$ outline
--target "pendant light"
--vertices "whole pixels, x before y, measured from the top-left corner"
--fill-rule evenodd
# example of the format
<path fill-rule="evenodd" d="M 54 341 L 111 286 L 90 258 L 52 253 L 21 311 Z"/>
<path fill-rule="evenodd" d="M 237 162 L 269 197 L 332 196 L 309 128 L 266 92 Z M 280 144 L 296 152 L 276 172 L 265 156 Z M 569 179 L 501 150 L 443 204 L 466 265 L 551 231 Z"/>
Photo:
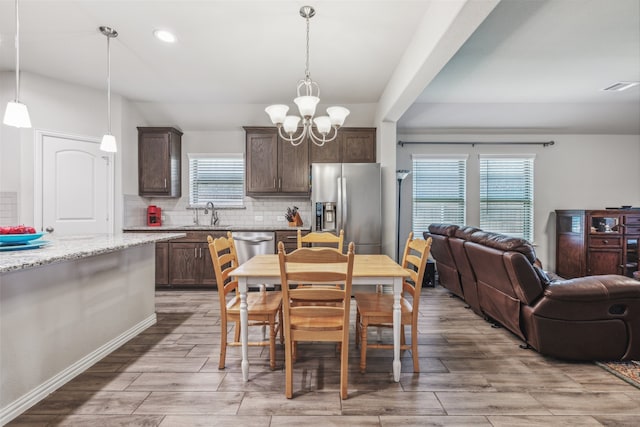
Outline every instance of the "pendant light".
<path fill-rule="evenodd" d="M 107 133 L 103 136 L 100 147 L 101 151 L 112 152 L 117 152 L 116 138 L 111 133 L 111 95 L 110 72 L 110 39 L 117 37 L 118 33 L 112 28 L 104 26 L 100 26 L 99 29 L 102 34 L 106 36 L 107 40 L 107 105 L 108 127 Z"/>
<path fill-rule="evenodd" d="M 14 101 L 9 101 L 6 108 L 3 121 L 4 124 L 20 128 L 31 128 L 31 123 L 28 111 L 27 106 L 19 101 L 19 94 L 20 84 L 19 80 L 20 76 L 19 69 L 19 54 L 20 50 L 19 41 L 19 13 L 18 0 L 15 0 L 15 7 L 16 33 L 15 37 L 16 55 L 16 67 L 15 71 L 16 77 L 16 95 Z"/>

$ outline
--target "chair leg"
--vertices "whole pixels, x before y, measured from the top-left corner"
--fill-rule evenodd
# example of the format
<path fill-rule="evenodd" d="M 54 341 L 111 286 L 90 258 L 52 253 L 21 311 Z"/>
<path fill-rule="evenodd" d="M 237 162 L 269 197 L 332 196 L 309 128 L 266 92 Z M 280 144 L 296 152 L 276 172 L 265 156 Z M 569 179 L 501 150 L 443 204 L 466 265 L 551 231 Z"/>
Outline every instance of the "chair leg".
<path fill-rule="evenodd" d="M 412 339 L 411 347 L 413 363 L 413 368 L 415 374 L 420 372 L 419 362 L 418 349 L 418 339 L 417 322 L 412 322 L 411 329 L 411 341 Z"/>
<path fill-rule="evenodd" d="M 346 342 L 341 346 L 341 363 L 340 386 L 340 395 L 342 400 L 347 399 L 348 395 L 348 337 Z"/>
<path fill-rule="evenodd" d="M 223 319 L 221 323 L 221 336 L 220 349 L 219 366 L 220 371 L 225 368 L 226 351 L 227 345 L 227 322 Z"/>
<path fill-rule="evenodd" d="M 404 325 L 403 325 L 401 325 L 401 331 L 400 329 L 401 335 L 401 345 L 404 346 L 406 345 L 405 327 Z"/>
<path fill-rule="evenodd" d="M 283 315 L 282 308 L 280 308 L 280 310 L 278 312 L 278 320 L 280 327 L 280 344 L 283 345 L 284 343 L 284 330 Z"/>
<path fill-rule="evenodd" d="M 360 325 L 361 331 L 361 335 L 360 344 L 361 348 L 360 365 L 360 372 L 364 374 L 366 370 L 367 336 L 367 330 L 368 326 L 366 322 L 362 322 L 361 327 Z"/>
<path fill-rule="evenodd" d="M 275 359 L 276 357 L 276 331 L 275 316 L 269 319 L 269 331 L 270 329 L 269 338 L 269 343 L 270 365 L 270 369 L 275 371 L 276 365 Z"/>
<path fill-rule="evenodd" d="M 292 355 L 294 343 L 288 338 L 285 341 L 285 394 L 286 398 L 291 399 L 293 396 L 292 388 L 293 384 L 293 371 L 292 373 L 293 365 L 293 353 Z"/>
<path fill-rule="evenodd" d="M 356 312 L 355 331 L 355 346 L 357 349 L 360 344 L 360 313 L 358 309 Z"/>

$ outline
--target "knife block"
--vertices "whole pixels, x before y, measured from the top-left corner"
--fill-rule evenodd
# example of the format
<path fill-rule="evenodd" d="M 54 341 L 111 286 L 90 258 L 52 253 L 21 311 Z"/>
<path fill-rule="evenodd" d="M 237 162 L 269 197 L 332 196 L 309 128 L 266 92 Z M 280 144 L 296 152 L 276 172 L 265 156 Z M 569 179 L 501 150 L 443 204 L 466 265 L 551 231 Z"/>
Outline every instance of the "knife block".
<path fill-rule="evenodd" d="M 288 223 L 290 227 L 298 227 L 303 225 L 303 222 L 299 214 L 299 213 L 296 212 L 296 213 L 293 219 L 295 220 L 291 221 Z"/>

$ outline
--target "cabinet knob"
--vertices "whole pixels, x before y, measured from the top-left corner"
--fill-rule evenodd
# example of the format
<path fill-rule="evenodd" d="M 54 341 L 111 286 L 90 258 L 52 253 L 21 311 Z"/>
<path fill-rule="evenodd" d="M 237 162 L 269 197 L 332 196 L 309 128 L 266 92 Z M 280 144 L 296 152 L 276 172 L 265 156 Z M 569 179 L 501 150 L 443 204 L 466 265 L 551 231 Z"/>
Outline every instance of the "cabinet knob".
<path fill-rule="evenodd" d="M 603 244 L 608 244 L 609 243 L 608 240 L 604 239 L 606 240 L 603 240 Z"/>

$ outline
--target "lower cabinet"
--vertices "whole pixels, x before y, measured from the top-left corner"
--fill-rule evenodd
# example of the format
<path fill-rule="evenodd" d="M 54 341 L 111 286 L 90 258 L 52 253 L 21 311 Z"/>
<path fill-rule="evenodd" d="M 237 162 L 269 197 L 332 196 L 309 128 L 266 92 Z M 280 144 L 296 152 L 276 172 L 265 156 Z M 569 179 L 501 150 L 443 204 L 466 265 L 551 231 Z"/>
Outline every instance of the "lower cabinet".
<path fill-rule="evenodd" d="M 282 241 L 284 245 L 285 252 L 288 253 L 292 251 L 297 249 L 297 230 L 281 230 L 275 232 L 276 243 L 276 247 L 275 249 L 277 254 L 278 248 L 278 242 Z M 303 236 L 309 233 L 308 229 L 301 232 Z"/>
<path fill-rule="evenodd" d="M 202 231 L 198 232 L 187 232 L 187 236 L 183 238 L 173 240 L 169 242 L 168 265 L 168 285 L 171 287 L 191 287 L 216 288 L 216 281 L 212 261 L 207 242 L 207 236 L 211 235 L 214 239 L 222 236 L 226 236 L 226 232 L 222 231 L 213 231 L 211 232 Z"/>
<path fill-rule="evenodd" d="M 184 243 L 170 243 L 170 251 L 169 282 L 171 286 L 199 286 L 208 287 L 215 286 L 216 282 L 208 246 L 206 243 L 186 242 Z"/>
<path fill-rule="evenodd" d="M 181 288 L 192 288 L 211 289 L 216 288 L 216 281 L 212 261 L 207 242 L 207 236 L 211 235 L 214 239 L 227 235 L 227 231 L 188 231 L 185 237 L 172 240 L 168 242 L 156 242 L 156 254 L 155 258 L 156 268 L 155 278 L 156 282 L 156 288 L 162 289 Z M 297 230 L 280 230 L 275 232 L 276 242 L 283 241 L 287 253 L 297 249 Z M 310 231 L 306 230 L 301 233 L 306 234 Z M 172 230 L 161 230 L 165 232 Z"/>

